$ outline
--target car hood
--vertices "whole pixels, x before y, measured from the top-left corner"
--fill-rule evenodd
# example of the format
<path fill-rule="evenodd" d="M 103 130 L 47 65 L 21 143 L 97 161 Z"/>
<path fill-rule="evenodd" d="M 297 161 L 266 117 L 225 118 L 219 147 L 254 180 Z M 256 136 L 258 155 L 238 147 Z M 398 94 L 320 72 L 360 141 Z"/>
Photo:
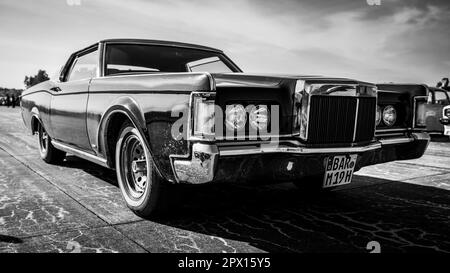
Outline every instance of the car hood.
<path fill-rule="evenodd" d="M 266 87 L 268 88 L 279 87 L 283 85 L 295 82 L 298 80 L 302 80 L 308 83 L 324 83 L 347 84 L 359 84 L 375 86 L 374 84 L 347 78 L 329 77 L 310 75 L 292 75 L 270 74 L 261 74 L 239 73 L 213 73 L 212 76 L 215 81 L 216 87 Z"/>

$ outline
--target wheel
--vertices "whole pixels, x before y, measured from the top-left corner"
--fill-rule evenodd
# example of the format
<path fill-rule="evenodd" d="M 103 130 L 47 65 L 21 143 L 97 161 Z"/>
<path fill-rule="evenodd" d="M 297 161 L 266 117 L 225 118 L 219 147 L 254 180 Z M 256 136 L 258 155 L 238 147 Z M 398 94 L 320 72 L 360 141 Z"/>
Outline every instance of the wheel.
<path fill-rule="evenodd" d="M 323 175 L 314 175 L 316 176 L 311 176 L 305 177 L 298 181 L 293 182 L 294 185 L 302 191 L 308 192 L 311 193 L 324 193 L 329 192 L 332 190 L 329 188 L 324 188 L 322 187 L 323 181 Z"/>
<path fill-rule="evenodd" d="M 41 159 L 43 159 L 46 163 L 55 164 L 61 163 L 64 159 L 66 155 L 66 153 L 57 149 L 52 145 L 50 136 L 47 133 L 45 129 L 40 122 L 38 125 L 38 130 L 39 150 Z"/>
<path fill-rule="evenodd" d="M 141 217 L 145 218 L 159 215 L 166 210 L 167 201 L 162 196 L 167 186 L 165 181 L 158 173 L 154 165 L 149 151 L 139 131 L 127 122 L 122 128 L 116 146 L 115 160 L 118 183 L 127 206 L 136 214 Z"/>

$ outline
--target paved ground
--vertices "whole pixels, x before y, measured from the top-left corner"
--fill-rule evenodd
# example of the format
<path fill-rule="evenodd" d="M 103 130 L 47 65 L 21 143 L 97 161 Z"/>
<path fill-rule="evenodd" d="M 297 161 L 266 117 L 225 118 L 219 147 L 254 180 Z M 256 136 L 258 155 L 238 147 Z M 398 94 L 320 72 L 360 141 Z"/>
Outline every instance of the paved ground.
<path fill-rule="evenodd" d="M 156 221 L 141 220 L 128 210 L 121 198 L 114 172 L 69 155 L 66 162 L 59 166 L 49 165 L 39 159 L 35 137 L 27 134 L 23 126 L 18 109 L 7 109 L 0 106 L 0 252 L 229 252 L 367 252 L 366 247 L 369 241 L 380 242 L 382 252 L 429 251 L 450 252 L 450 143 L 445 139 L 439 139 L 431 144 L 426 155 L 418 160 L 385 164 L 366 168 L 357 173 L 354 183 L 344 189 L 319 197 L 314 197 L 300 192 L 289 184 L 256 188 L 232 185 L 187 187 L 177 202 L 177 211 L 163 219 Z"/>

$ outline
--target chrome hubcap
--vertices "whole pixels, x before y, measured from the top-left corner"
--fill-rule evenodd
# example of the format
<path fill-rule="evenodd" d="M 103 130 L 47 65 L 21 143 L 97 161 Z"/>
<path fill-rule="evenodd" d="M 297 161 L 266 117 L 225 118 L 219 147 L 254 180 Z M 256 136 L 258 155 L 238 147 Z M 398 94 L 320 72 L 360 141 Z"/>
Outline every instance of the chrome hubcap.
<path fill-rule="evenodd" d="M 148 177 L 147 160 L 144 149 L 139 139 L 134 135 L 129 135 L 125 141 L 123 146 L 122 153 L 122 170 L 126 181 L 125 185 L 130 196 L 135 199 L 139 199 L 143 195 L 148 184 Z"/>

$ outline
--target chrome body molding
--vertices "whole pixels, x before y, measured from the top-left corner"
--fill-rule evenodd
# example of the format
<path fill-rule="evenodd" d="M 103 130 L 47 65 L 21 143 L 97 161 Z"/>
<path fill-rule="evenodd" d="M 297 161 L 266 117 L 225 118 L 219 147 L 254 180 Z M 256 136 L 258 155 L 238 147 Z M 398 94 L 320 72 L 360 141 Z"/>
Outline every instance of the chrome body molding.
<path fill-rule="evenodd" d="M 358 127 L 358 117 L 360 101 L 358 100 L 357 99 L 356 103 L 355 120 L 353 134 L 353 142 L 357 141 L 356 140 L 357 131 Z"/>
<path fill-rule="evenodd" d="M 104 167 L 108 168 L 107 160 L 103 158 L 94 155 L 80 150 L 61 143 L 55 140 L 52 140 L 52 145 L 56 148 L 65 152 L 72 154 L 76 156 L 92 162 L 100 165 Z"/>

